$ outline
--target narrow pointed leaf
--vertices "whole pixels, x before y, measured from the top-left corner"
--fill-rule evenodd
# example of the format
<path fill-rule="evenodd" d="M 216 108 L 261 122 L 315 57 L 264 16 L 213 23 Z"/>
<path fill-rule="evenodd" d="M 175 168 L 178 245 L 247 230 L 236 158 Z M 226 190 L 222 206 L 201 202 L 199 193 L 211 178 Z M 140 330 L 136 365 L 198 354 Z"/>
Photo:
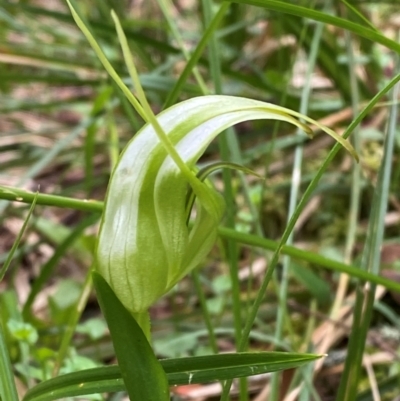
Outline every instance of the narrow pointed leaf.
<path fill-rule="evenodd" d="M 272 372 L 285 369 L 295 368 L 322 357 L 319 355 L 276 352 L 263 352 L 259 353 L 238 353 L 160 360 L 161 364 L 167 374 L 169 385 L 180 385 L 211 382 Z M 30 390 L 22 401 L 49 401 L 61 398 L 107 392 L 120 391 L 125 390 L 119 367 L 115 366 L 96 368 L 68 374 L 43 382 Z"/>
<path fill-rule="evenodd" d="M 92 277 L 100 305 L 107 321 L 116 354 L 121 372 L 122 377 L 131 400 L 151 401 L 156 400 L 158 401 L 169 400 L 169 388 L 167 378 L 163 369 L 156 357 L 144 333 L 136 321 L 121 303 L 105 280 L 98 273 L 94 272 Z"/>

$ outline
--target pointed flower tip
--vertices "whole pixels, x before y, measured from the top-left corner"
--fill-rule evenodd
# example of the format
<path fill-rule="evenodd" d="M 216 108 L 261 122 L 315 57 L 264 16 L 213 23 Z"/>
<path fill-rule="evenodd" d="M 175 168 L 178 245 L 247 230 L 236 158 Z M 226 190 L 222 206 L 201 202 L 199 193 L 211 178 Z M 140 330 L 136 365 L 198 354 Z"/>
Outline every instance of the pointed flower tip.
<path fill-rule="evenodd" d="M 306 124 L 304 124 L 303 127 L 303 129 L 307 135 L 310 139 L 313 139 L 314 135 L 314 132 L 310 126 Z"/>

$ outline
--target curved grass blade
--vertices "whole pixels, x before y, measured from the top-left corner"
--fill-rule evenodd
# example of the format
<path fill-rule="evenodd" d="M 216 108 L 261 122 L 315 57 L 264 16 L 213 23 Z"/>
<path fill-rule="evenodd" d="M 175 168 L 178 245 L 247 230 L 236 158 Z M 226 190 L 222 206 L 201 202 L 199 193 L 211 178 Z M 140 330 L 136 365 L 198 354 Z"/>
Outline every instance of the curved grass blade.
<path fill-rule="evenodd" d="M 94 271 L 92 274 L 93 281 L 101 308 L 108 325 L 124 383 L 131 400 L 151 401 L 155 400 L 159 401 L 170 400 L 169 393 L 168 380 L 162 367 L 156 358 L 152 349 L 144 333 L 134 318 L 121 303 L 103 277 Z"/>
<path fill-rule="evenodd" d="M 321 357 L 321 355 L 277 352 L 263 352 L 261 353 L 239 353 L 161 360 L 160 362 L 167 375 L 169 385 L 180 385 L 200 383 L 231 379 L 298 367 Z M 29 390 L 22 401 L 49 401 L 61 398 L 116 391 L 121 391 L 125 390 L 119 366 L 113 366 L 96 368 L 68 374 L 46 381 Z"/>

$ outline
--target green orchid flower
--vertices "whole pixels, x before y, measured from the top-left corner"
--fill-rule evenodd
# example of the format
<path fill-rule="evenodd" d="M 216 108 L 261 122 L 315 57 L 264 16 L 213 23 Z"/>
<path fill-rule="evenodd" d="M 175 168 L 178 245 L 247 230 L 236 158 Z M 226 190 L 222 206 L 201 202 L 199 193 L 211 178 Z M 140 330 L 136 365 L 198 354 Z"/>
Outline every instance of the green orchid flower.
<path fill-rule="evenodd" d="M 217 228 L 224 211 L 224 200 L 218 192 L 193 176 L 190 182 L 168 153 L 151 124 L 147 124 L 139 131 L 125 148 L 111 176 L 96 250 L 96 269 L 105 278 L 126 308 L 137 317 L 147 312 L 148 308 L 202 261 L 211 249 L 216 238 Z M 268 103 L 244 98 L 216 95 L 194 98 L 175 105 L 159 115 L 157 120 L 184 163 L 193 171 L 198 160 L 212 140 L 222 131 L 236 123 L 258 119 L 274 119 L 291 123 L 311 134 L 310 129 L 294 117 L 297 113 Z M 196 215 L 192 229 L 187 226 L 187 194 L 192 189 L 197 198 Z"/>
<path fill-rule="evenodd" d="M 152 305 L 204 259 L 215 242 L 217 229 L 224 212 L 224 200 L 218 192 L 195 176 L 196 163 L 212 140 L 222 131 L 235 124 L 248 120 L 271 119 L 287 122 L 296 126 L 312 137 L 312 131 L 306 123 L 315 125 L 333 137 L 357 159 L 357 155 L 349 142 L 328 128 L 303 115 L 285 108 L 268 103 L 240 97 L 213 95 L 194 98 L 175 105 L 156 116 L 152 112 L 142 88 L 123 29 L 115 13 L 111 12 L 128 70 L 137 93 L 138 100 L 122 81 L 70 2 L 66 0 L 74 19 L 86 37 L 107 71 L 139 114 L 147 123 L 127 145 L 111 175 L 95 255 L 95 267 L 108 283 L 122 303 L 134 316 L 148 337 L 150 338 L 148 309 Z M 196 213 L 193 226 L 187 224 L 194 197 L 196 201 Z M 242 167 L 238 168 L 244 171 L 249 171 Z"/>

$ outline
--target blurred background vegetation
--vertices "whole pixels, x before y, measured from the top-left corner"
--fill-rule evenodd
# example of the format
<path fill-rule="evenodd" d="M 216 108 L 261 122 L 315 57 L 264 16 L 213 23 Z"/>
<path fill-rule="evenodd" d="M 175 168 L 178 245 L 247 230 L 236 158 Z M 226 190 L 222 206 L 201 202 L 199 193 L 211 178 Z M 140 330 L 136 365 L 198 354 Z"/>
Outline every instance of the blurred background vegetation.
<path fill-rule="evenodd" d="M 118 73 L 130 83 L 110 15 L 110 8 L 115 10 L 122 22 L 144 87 L 155 113 L 178 101 L 207 93 L 220 93 L 263 100 L 300 111 L 342 133 L 353 117 L 396 73 L 396 55 L 389 48 L 331 25 L 324 25 L 309 19 L 243 3 L 232 3 L 218 25 L 213 38 L 196 63 L 195 74 L 190 74 L 178 92 L 176 84 L 221 3 L 190 0 L 84 0 L 74 2 Z M 0 1 L 0 185 L 73 198 L 103 200 L 111 170 L 123 148 L 143 123 L 105 72 L 73 20 L 64 0 Z M 22 394 L 32 383 L 51 377 L 53 371 L 68 372 L 114 361 L 112 347 L 94 296 L 90 297 L 74 330 L 69 350 L 61 361 L 56 357 L 71 314 L 75 312 L 90 265 L 99 216 L 78 210 L 37 205 L 5 279 L 0 283 L 0 320 L 8 327 L 7 338 Z M 315 351 L 329 354 L 313 377 L 310 369 L 308 399 L 335 400 L 347 353 L 356 282 L 303 260 L 282 260 L 258 315 L 250 340 L 250 349 L 269 350 Z M 335 143 L 331 138 L 317 132 L 313 141 L 284 124 L 261 121 L 241 124 L 227 134 L 226 146 L 214 143 L 200 163 L 226 159 L 245 164 L 267 179 L 232 174 L 229 180 L 235 203 L 229 206 L 227 223 L 239 230 L 278 241 L 296 202 Z M 155 352 L 162 358 L 213 353 L 202 313 L 208 309 L 221 353 L 235 349 L 232 297 L 238 297 L 244 319 L 266 269 L 270 252 L 244 246 L 233 249 L 221 238 L 194 281 L 188 277 L 152 309 Z M 362 162 L 356 166 L 346 151 L 339 151 L 296 224 L 291 242 L 300 249 L 358 266 L 366 237 L 392 101 L 388 96 L 368 115 L 353 137 Z M 399 294 L 378 288 L 366 340 L 366 354 L 358 388 L 358 400 L 394 400 L 400 391 L 400 301 Z M 398 1 L 343 1 L 305 0 L 287 2 L 341 17 L 398 41 L 400 25 L 400 5 Z M 400 129 L 394 126 L 395 150 L 392 158 L 388 208 L 383 221 L 385 232 L 380 255 L 381 274 L 400 283 Z M 29 205 L 0 200 L 0 264 L 5 263 L 29 209 Z M 220 387 L 194 385 L 175 389 L 175 399 L 218 399 Z M 249 393 L 256 400 L 268 400 L 269 377 L 250 380 Z M 289 371 L 279 381 L 280 400 L 297 386 L 300 379 Z M 232 290 L 230 271 L 233 262 L 239 267 L 238 286 Z M 218 174 L 213 177 L 214 184 L 222 191 L 224 179 Z M 104 399 L 122 399 L 119 394 Z"/>

